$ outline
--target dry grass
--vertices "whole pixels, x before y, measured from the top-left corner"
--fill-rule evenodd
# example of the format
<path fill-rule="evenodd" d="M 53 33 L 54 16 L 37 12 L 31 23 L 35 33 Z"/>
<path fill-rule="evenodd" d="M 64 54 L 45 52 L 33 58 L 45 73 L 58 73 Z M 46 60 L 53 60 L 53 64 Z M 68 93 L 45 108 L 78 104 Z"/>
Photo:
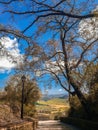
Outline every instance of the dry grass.
<path fill-rule="evenodd" d="M 59 116 L 66 115 L 67 111 L 69 110 L 69 106 L 68 102 L 64 99 L 54 98 L 56 99 L 47 100 L 49 101 L 44 101 L 42 100 L 38 102 L 36 106 L 38 113 L 43 115 L 47 114 L 50 116 L 50 120 L 52 117 L 52 119 L 58 116 L 61 117 Z"/>

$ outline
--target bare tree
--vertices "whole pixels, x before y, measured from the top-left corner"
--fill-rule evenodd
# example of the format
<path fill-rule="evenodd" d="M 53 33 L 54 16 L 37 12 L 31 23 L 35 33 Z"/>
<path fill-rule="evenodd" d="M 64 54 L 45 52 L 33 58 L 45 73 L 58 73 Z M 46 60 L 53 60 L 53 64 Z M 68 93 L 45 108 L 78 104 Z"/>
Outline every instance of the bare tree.
<path fill-rule="evenodd" d="M 51 1 L 46 0 L 42 1 L 38 0 L 26 1 L 15 0 L 15 1 L 10 0 L 5 2 L 1 1 L 0 0 L 0 4 L 3 5 L 3 9 L 2 9 L 1 13 L 6 16 L 7 15 L 11 18 L 11 22 L 19 24 L 19 25 L 18 29 L 13 23 L 12 27 L 15 29 L 8 29 L 8 25 L 4 25 L 3 30 L 1 25 L 1 32 L 3 32 L 9 34 L 9 33 L 19 37 L 28 41 L 28 46 L 26 50 L 26 58 L 25 62 L 26 62 L 25 66 L 28 70 L 37 71 L 43 70 L 42 74 L 46 74 L 48 72 L 58 81 L 63 88 L 71 94 L 76 94 L 84 108 L 86 113 L 87 113 L 87 118 L 91 119 L 92 113 L 90 107 L 87 101 L 83 91 L 81 89 L 83 81 L 83 69 L 92 62 L 97 62 L 98 58 L 97 47 L 97 38 L 87 39 L 84 38 L 79 31 L 79 25 L 81 20 L 85 19 L 89 19 L 95 17 L 96 19 L 98 15 L 97 11 L 92 11 L 96 6 L 98 3 L 91 0 L 86 0 L 85 2 L 73 0 L 72 1 L 68 0 L 49 0 Z M 68 89 L 66 86 L 65 82 L 67 82 L 67 84 L 71 85 L 74 91 Z M 22 26 L 19 23 L 21 19 L 23 25 L 24 21 L 27 23 Z M 10 22 L 6 23 L 11 26 Z M 87 35 L 88 33 L 89 32 L 84 33 Z M 44 43 L 49 43 L 48 45 Z M 91 56 L 91 58 L 88 57 Z M 18 32 L 16 31 L 19 30 Z M 43 41 L 41 40 L 44 39 Z"/>

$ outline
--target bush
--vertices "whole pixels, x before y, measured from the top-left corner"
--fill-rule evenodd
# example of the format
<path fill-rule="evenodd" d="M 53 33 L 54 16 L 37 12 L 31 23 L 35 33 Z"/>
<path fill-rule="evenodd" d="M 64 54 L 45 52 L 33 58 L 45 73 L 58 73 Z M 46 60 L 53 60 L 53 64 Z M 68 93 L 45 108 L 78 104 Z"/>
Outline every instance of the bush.
<path fill-rule="evenodd" d="M 62 122 L 74 125 L 78 127 L 82 130 L 97 130 L 98 128 L 98 122 L 94 122 L 81 119 L 74 118 L 70 117 L 64 118 L 66 117 L 62 117 L 61 119 L 60 117 L 61 122 Z"/>

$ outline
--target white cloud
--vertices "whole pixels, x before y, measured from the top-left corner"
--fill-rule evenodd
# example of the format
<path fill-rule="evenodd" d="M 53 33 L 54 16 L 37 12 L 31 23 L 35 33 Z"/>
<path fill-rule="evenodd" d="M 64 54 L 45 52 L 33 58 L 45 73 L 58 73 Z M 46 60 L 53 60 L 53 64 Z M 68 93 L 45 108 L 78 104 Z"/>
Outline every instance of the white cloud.
<path fill-rule="evenodd" d="M 35 72 L 35 74 L 38 78 L 39 77 L 47 72 L 43 71 L 37 69 Z"/>
<path fill-rule="evenodd" d="M 82 37 L 86 40 L 95 40 L 93 39 L 98 38 L 98 17 L 94 17 L 94 18 L 85 19 L 81 20 L 81 22 L 79 24 L 79 32 Z M 92 13 L 96 13 L 97 12 L 98 14 L 98 5 L 95 10 L 92 11 Z"/>
<path fill-rule="evenodd" d="M 56 62 L 58 61 L 47 61 L 45 64 L 46 69 L 51 71 L 55 73 L 60 73 L 61 69 L 59 68 L 62 67 L 60 68 L 64 69 L 64 61 L 59 61 L 59 63 Z M 60 67 L 59 67 L 59 66 L 60 66 Z"/>
<path fill-rule="evenodd" d="M 61 74 L 63 69 L 64 71 L 65 70 L 64 63 L 64 61 L 59 60 L 57 64 L 57 61 L 47 61 L 46 64 L 46 69 L 51 71 L 57 74 L 61 72 Z M 68 66 L 71 67 L 76 65 L 78 61 L 78 59 L 72 59 L 68 61 Z M 83 66 L 83 65 L 82 61 L 79 65 L 79 67 Z M 62 70 L 61 70 L 61 69 L 62 69 Z"/>
<path fill-rule="evenodd" d="M 21 54 L 20 55 L 20 51 L 18 47 L 18 43 L 16 38 L 12 39 L 8 37 L 1 37 L 0 40 L 0 72 L 3 73 L 6 71 L 8 71 L 8 73 L 11 69 L 16 67 L 22 62 L 23 58 Z"/>
<path fill-rule="evenodd" d="M 68 63 L 69 67 L 72 67 L 76 65 L 79 59 L 71 59 Z M 78 66 L 78 67 L 82 67 L 84 65 L 83 62 L 80 62 Z"/>
<path fill-rule="evenodd" d="M 56 73 L 54 74 L 58 74 L 63 73 L 61 72 L 65 70 L 64 63 L 65 62 L 60 60 L 58 61 L 54 61 L 48 60 L 50 61 L 46 61 L 44 66 L 44 70 L 38 70 L 38 68 L 35 72 L 35 75 L 39 77 L 42 75 L 50 73 L 53 74 L 50 72 Z M 77 64 L 78 60 L 79 59 L 72 59 L 68 61 L 68 66 L 71 67 L 75 66 Z M 83 62 L 82 62 L 77 66 L 82 67 L 83 66 Z"/>
<path fill-rule="evenodd" d="M 50 60 L 45 62 L 44 68 L 45 70 L 39 70 L 38 69 L 35 71 L 35 75 L 38 76 L 38 77 L 42 75 L 47 74 L 52 72 L 57 74 L 61 72 L 61 69 L 60 68 L 61 67 L 62 69 L 64 69 L 64 62 L 63 61 L 59 61 L 59 65 L 58 65 L 57 61 L 52 61 Z M 59 66 L 61 66 L 59 67 Z"/>
<path fill-rule="evenodd" d="M 57 91 L 61 92 L 64 90 L 60 89 Z"/>

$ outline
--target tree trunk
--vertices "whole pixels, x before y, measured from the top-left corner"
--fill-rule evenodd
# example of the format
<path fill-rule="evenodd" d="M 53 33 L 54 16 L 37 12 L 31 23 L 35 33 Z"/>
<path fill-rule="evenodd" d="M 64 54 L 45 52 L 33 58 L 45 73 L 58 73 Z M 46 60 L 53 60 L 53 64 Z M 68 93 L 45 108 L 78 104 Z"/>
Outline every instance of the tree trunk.
<path fill-rule="evenodd" d="M 65 44 L 66 46 L 64 39 L 65 41 L 66 33 L 62 31 L 61 34 L 61 38 L 60 36 L 62 44 L 62 48 L 64 55 L 64 64 L 66 72 L 68 83 L 71 84 L 76 94 L 79 99 L 79 100 L 81 103 L 81 104 L 83 107 L 86 113 L 88 119 L 91 119 L 92 117 L 92 113 L 90 107 L 90 106 L 87 101 L 83 94 L 82 93 L 80 89 L 79 91 L 79 88 L 81 84 L 76 81 L 74 81 L 73 77 L 71 75 L 71 71 L 69 66 L 68 65 L 68 57 L 66 48 Z"/>
<path fill-rule="evenodd" d="M 81 91 L 80 91 L 78 86 L 80 86 L 78 84 L 73 82 L 71 78 L 70 83 L 74 89 L 76 94 L 78 98 L 86 113 L 87 118 L 86 116 L 86 118 L 90 120 L 92 119 L 92 112 L 90 108 L 90 105 L 84 96 Z"/>

